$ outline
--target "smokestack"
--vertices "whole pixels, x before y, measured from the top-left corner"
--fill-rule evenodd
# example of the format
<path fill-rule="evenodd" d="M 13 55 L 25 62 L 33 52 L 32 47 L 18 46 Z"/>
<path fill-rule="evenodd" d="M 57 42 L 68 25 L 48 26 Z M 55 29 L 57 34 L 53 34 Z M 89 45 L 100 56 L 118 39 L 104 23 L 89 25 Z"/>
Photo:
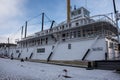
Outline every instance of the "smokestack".
<path fill-rule="evenodd" d="M 25 23 L 25 37 L 26 39 L 27 31 L 27 20 Z"/>
<path fill-rule="evenodd" d="M 70 22 L 70 0 L 67 0 L 67 22 Z"/>

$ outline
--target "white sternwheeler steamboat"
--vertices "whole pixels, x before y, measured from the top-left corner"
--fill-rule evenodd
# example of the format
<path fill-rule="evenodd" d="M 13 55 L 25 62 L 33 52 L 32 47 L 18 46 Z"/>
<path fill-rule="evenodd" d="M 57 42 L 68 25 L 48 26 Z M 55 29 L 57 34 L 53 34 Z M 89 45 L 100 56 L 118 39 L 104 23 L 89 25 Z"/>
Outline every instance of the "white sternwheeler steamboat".
<path fill-rule="evenodd" d="M 85 8 L 83 7 L 72 10 L 70 8 L 70 0 L 67 0 L 67 21 L 65 21 L 53 27 L 54 21 L 52 22 L 51 27 L 50 29 L 43 30 L 43 23 L 42 26 L 42 31 L 36 33 L 32 36 L 27 36 L 26 38 L 26 32 L 25 34 L 25 38 L 22 38 L 19 42 L 18 40 L 16 48 L 14 45 L 13 47 L 13 45 L 8 48 L 6 48 L 6 52 L 8 49 L 9 53 L 9 56 L 18 59 L 24 59 L 40 61 L 44 61 L 49 62 L 49 61 L 58 62 L 73 62 L 86 61 L 105 60 L 113 60 L 118 59 L 120 58 L 119 47 L 119 42 L 117 38 L 118 36 L 118 28 L 115 21 L 106 15 L 102 15 L 90 16 L 90 12 Z M 44 20 L 44 12 L 42 15 Z M 27 27 L 27 23 L 26 21 L 26 25 Z"/>

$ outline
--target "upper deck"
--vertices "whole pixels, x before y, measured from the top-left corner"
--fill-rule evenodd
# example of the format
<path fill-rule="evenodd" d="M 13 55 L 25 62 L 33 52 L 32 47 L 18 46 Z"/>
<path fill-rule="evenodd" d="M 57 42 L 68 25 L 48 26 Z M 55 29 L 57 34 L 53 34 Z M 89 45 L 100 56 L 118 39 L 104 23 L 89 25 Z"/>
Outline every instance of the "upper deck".
<path fill-rule="evenodd" d="M 22 39 L 23 40 L 31 39 L 32 38 L 45 36 L 56 33 L 65 31 L 79 28 L 87 28 L 92 29 L 94 25 L 95 28 L 100 28 L 98 29 L 103 28 L 109 30 L 115 34 L 117 34 L 117 29 L 116 25 L 114 21 L 108 17 L 104 15 L 97 15 L 89 18 L 81 18 L 72 20 L 70 23 L 64 22 L 61 23 L 53 28 L 52 30 L 48 29 L 44 30 L 40 32 L 38 32 L 32 35 Z"/>
<path fill-rule="evenodd" d="M 25 38 L 23 38 L 19 41 L 17 42 L 22 42 L 24 41 L 33 39 L 38 38 L 43 38 L 41 37 L 45 36 L 43 37 L 55 34 L 57 34 L 57 37 L 59 33 L 62 39 L 62 35 L 67 34 L 65 35 L 69 35 L 70 38 L 73 34 L 74 35 L 78 34 L 78 36 L 80 35 L 82 37 L 91 37 L 92 35 L 92 38 L 94 34 L 94 36 L 99 35 L 105 34 L 103 35 L 105 36 L 116 36 L 117 34 L 117 28 L 115 23 L 112 19 L 105 15 L 101 15 L 91 16 L 90 18 L 90 12 L 86 9 L 82 7 L 81 8 L 75 9 L 72 11 L 71 12 L 71 19 L 69 23 L 66 22 L 68 21 L 65 21 L 55 26 L 51 29 L 47 29 L 36 33 L 32 35 Z"/>

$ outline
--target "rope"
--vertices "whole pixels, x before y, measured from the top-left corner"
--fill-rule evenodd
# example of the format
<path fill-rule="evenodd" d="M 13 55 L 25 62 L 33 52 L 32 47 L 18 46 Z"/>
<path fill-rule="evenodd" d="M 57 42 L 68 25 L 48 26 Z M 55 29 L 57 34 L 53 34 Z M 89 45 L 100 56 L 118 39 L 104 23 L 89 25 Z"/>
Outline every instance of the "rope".
<path fill-rule="evenodd" d="M 34 25 L 42 24 L 42 22 L 38 21 L 40 22 L 36 23 L 30 24 L 30 20 L 31 21 L 36 18 L 37 18 L 43 14 L 42 13 L 38 14 L 38 15 L 33 17 L 33 18 L 28 19 L 27 22 L 29 22 L 29 26 Z M 22 30 L 22 25 L 17 31 L 9 36 L 10 40 L 10 41 L 15 38 L 15 36 L 18 34 L 16 33 L 20 33 L 18 32 Z M 45 24 L 49 22 L 53 22 L 52 21 L 45 13 L 45 17 L 49 20 L 43 23 L 45 23 Z M 56 21 L 54 25 L 57 25 Z M 25 25 L 25 24 L 24 23 L 24 25 Z M 23 27 L 24 29 L 24 26 Z"/>
<path fill-rule="evenodd" d="M 40 14 L 26 21 L 28 21 L 28 22 L 42 15 L 42 13 L 40 13 Z"/>
<path fill-rule="evenodd" d="M 9 36 L 10 40 L 10 41 L 15 38 L 15 37 L 17 34 L 17 32 L 18 34 L 20 30 L 21 31 L 22 27 L 22 25 L 17 31 Z M 22 32 L 20 32 L 20 33 L 21 33 Z"/>
<path fill-rule="evenodd" d="M 53 21 L 45 14 L 45 17 L 51 22 Z"/>

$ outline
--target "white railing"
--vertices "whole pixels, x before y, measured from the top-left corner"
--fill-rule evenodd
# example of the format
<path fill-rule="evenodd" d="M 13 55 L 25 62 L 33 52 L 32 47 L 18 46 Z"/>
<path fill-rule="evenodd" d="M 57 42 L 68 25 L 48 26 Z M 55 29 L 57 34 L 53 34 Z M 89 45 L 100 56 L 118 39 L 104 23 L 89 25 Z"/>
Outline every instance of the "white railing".
<path fill-rule="evenodd" d="M 65 30 L 77 27 L 82 27 L 80 26 L 91 24 L 97 22 L 103 22 L 101 21 L 106 22 L 108 22 L 114 26 L 116 27 L 116 24 L 112 19 L 105 15 L 94 15 L 96 16 L 88 17 L 80 18 L 71 20 L 70 24 L 72 25 L 70 27 L 69 23 L 68 25 L 66 21 L 62 22 L 63 23 L 56 25 L 58 26 L 53 27 L 53 29 L 52 30 L 48 29 L 40 32 L 37 32 L 37 33 L 26 38 L 21 39 L 23 40 L 30 39 L 36 37 L 44 36 L 49 34 L 53 34 L 53 33 Z M 80 23 L 81 20 L 85 20 L 88 22 L 84 23 L 86 22 Z M 79 23 L 76 27 L 76 22 L 80 22 Z M 63 27 L 64 25 L 64 29 Z"/>
<path fill-rule="evenodd" d="M 112 25 L 116 27 L 116 23 L 109 17 L 105 15 L 96 15 L 89 18 L 92 19 L 96 22 L 103 21 L 111 23 Z"/>
<path fill-rule="evenodd" d="M 60 25 L 53 28 L 53 30 L 50 32 L 49 31 L 47 33 L 45 32 L 46 30 L 40 33 L 44 33 L 44 34 L 41 34 L 42 37 L 43 35 L 47 35 L 47 34 L 54 33 L 54 32 L 58 32 L 63 30 L 66 30 L 74 27 L 79 27 L 84 25 L 91 24 L 92 23 L 105 21 L 104 22 L 109 22 L 111 24 L 116 27 L 116 23 L 112 19 L 105 15 L 96 15 L 96 16 L 93 16 L 89 18 L 79 18 L 80 19 L 72 20 L 72 22 L 70 22 L 71 26 L 69 26 L 69 24 L 65 23 L 64 24 L 62 23 L 62 25 Z M 88 20 L 88 19 L 91 20 L 86 23 L 81 24 L 79 23 L 79 25 L 78 26 L 75 26 L 76 22 L 78 22 L 84 19 L 84 20 Z M 62 26 L 64 26 L 64 28 L 62 28 Z M 66 27 L 66 25 L 68 26 Z M 61 30 L 60 27 L 61 27 Z M 58 27 L 58 28 L 57 27 Z M 57 28 L 57 29 L 56 29 Z"/>

